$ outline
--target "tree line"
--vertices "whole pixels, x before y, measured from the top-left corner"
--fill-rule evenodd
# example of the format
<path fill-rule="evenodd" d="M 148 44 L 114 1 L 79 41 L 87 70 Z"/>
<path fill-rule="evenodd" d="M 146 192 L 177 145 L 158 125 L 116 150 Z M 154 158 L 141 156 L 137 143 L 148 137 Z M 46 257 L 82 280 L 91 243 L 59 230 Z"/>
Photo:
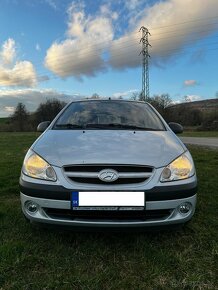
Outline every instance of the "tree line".
<path fill-rule="evenodd" d="M 0 131 L 36 131 L 36 128 L 39 123 L 45 121 L 52 121 L 55 117 L 67 103 L 60 101 L 57 99 L 49 99 L 45 102 L 40 104 L 36 110 L 36 111 L 32 113 L 28 112 L 25 105 L 22 102 L 18 103 L 14 112 L 8 119 L 4 124 L 0 124 Z"/>
<path fill-rule="evenodd" d="M 194 126 L 201 130 L 218 130 L 218 110 L 211 112 L 207 111 L 203 112 L 199 109 L 194 108 L 186 106 L 173 106 L 173 102 L 169 95 L 170 94 L 163 94 L 159 95 L 155 95 L 147 100 L 150 104 L 152 104 L 155 108 L 163 117 L 167 122 L 177 122 L 181 124 L 186 127 L 190 126 Z M 49 99 L 39 105 L 35 112 L 31 113 L 26 109 L 26 106 L 22 103 L 18 103 L 18 104 L 13 114 L 9 117 L 5 123 L 0 123 L 0 131 L 35 131 L 37 126 L 40 122 L 47 121 L 52 121 L 55 117 L 61 110 L 66 104 L 66 103 L 57 99 Z M 142 97 L 140 93 L 133 93 L 131 97 L 132 100 L 142 100 Z M 95 99 L 99 99 L 101 97 L 97 94 L 93 94 L 91 98 Z"/>
<path fill-rule="evenodd" d="M 178 105 L 175 105 L 169 95 L 170 94 L 162 94 L 160 95 L 155 95 L 147 99 L 147 100 L 163 117 L 167 122 L 176 122 L 182 124 L 186 128 L 191 127 L 195 127 L 198 131 L 211 130 L 218 130 L 218 108 L 213 110 L 207 110 L 203 111 L 198 108 L 194 108 L 188 105 L 190 102 L 188 98 L 184 97 L 184 102 Z M 141 100 L 142 98 L 141 93 L 134 93 L 132 98 L 135 100 Z"/>

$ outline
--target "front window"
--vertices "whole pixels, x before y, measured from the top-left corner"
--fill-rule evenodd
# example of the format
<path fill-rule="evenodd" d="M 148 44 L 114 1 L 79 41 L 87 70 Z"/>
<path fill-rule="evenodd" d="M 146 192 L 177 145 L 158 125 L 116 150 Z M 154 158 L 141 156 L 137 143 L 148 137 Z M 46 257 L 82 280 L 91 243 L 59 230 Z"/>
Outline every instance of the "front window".
<path fill-rule="evenodd" d="M 165 130 L 164 126 L 160 119 L 150 106 L 145 103 L 123 101 L 103 100 L 101 101 L 85 101 L 75 102 L 69 105 L 63 113 L 56 122 L 53 129 L 93 129 L 97 128 L 108 129 L 128 129 L 160 131 Z"/>

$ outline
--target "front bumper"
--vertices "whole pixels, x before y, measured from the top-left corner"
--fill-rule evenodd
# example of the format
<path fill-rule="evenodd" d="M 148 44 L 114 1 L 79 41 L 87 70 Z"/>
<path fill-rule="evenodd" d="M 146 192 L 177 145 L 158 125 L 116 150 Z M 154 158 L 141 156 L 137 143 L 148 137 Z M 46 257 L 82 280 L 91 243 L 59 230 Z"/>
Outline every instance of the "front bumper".
<path fill-rule="evenodd" d="M 163 184 L 153 178 L 148 184 L 143 184 L 133 187 L 128 186 L 116 187 L 111 186 L 109 190 L 104 187 L 95 188 L 88 185 L 83 187 L 72 187 L 72 184 L 64 184 L 64 180 L 58 183 L 36 180 L 21 174 L 20 183 L 20 194 L 23 213 L 30 221 L 35 222 L 57 225 L 66 225 L 76 227 L 139 227 L 161 226 L 185 223 L 191 219 L 195 211 L 197 186 L 197 178 L 194 176 L 188 179 L 174 183 Z M 146 211 L 141 211 L 141 215 L 137 212 L 132 212 L 129 216 L 121 213 L 118 219 L 115 213 L 111 211 L 112 215 L 105 217 L 94 216 L 89 211 L 88 216 L 77 215 L 71 209 L 71 195 L 72 191 L 96 191 L 94 190 L 105 191 L 144 191 L 146 198 Z M 179 211 L 179 206 L 186 202 L 190 204 L 190 211 L 184 214 Z M 37 212 L 32 212 L 28 211 L 27 206 L 27 202 L 34 202 L 37 206 Z"/>
<path fill-rule="evenodd" d="M 74 216 L 69 214 L 64 215 L 65 211 L 67 214 L 71 209 L 71 201 L 65 200 L 57 200 L 34 197 L 30 197 L 22 193 L 20 195 L 21 199 L 22 209 L 25 216 L 31 221 L 35 222 L 51 224 L 56 225 L 61 225 L 79 227 L 141 227 L 169 225 L 178 224 L 182 224 L 190 220 L 193 215 L 195 210 L 196 200 L 196 194 L 192 196 L 187 198 L 171 200 L 159 201 L 146 201 L 146 212 L 149 213 L 161 212 L 165 212 L 165 215 L 154 215 L 153 218 L 150 214 L 148 219 L 143 217 L 137 218 L 134 217 L 123 220 L 109 218 L 105 219 L 101 219 L 78 217 L 72 217 Z M 183 202 L 187 202 L 191 204 L 191 210 L 187 214 L 183 214 L 179 212 L 179 207 Z M 25 205 L 31 201 L 38 205 L 38 210 L 33 213 L 29 212 Z M 55 210 L 60 210 L 63 214 L 58 216 L 50 213 Z"/>

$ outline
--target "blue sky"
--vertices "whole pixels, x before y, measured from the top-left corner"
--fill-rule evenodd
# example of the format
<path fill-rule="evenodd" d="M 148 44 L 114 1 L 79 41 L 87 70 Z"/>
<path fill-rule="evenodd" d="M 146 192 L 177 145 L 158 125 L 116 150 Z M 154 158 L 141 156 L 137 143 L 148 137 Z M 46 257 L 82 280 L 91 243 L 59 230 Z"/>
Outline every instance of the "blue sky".
<path fill-rule="evenodd" d="M 133 92 L 141 91 L 141 74 L 140 37 L 139 28 L 143 25 L 148 28 L 151 34 L 149 40 L 152 46 L 150 50 L 150 95 L 169 93 L 174 102 L 181 102 L 186 95 L 191 100 L 214 98 L 218 89 L 217 75 L 218 53 L 218 12 L 218 0 L 162 0 L 158 1 L 140 0 L 88 0 L 84 1 L 52 0 L 1 0 L 0 5 L 0 117 L 8 116 L 12 113 L 18 102 L 23 102 L 30 111 L 35 110 L 39 103 L 53 97 L 68 101 L 73 98 L 88 96 L 97 93 L 102 96 L 109 96 L 129 98 Z"/>

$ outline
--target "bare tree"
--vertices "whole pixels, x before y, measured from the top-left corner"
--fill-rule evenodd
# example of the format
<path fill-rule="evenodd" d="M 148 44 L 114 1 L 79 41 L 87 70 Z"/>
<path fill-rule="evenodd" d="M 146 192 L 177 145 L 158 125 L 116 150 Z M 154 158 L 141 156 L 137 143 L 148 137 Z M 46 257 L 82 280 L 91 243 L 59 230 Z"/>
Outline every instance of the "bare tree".
<path fill-rule="evenodd" d="M 41 103 L 34 114 L 34 120 L 35 125 L 43 121 L 52 121 L 61 110 L 66 104 L 65 102 L 62 102 L 57 99 L 48 99 L 45 103 Z"/>
<path fill-rule="evenodd" d="M 162 95 L 157 95 L 152 97 L 151 99 L 150 97 L 150 102 L 152 103 L 163 110 L 167 108 L 168 106 L 172 104 L 172 100 L 169 95 L 170 94 L 160 94 Z"/>
<path fill-rule="evenodd" d="M 94 93 L 91 97 L 91 99 L 100 99 L 100 96 L 96 93 Z"/>
<path fill-rule="evenodd" d="M 133 92 L 130 98 L 132 100 L 139 100 L 140 94 L 139 92 Z"/>
<path fill-rule="evenodd" d="M 27 130 L 28 126 L 29 113 L 28 112 L 25 105 L 24 104 L 20 102 L 21 103 L 18 103 L 16 108 L 14 112 L 11 116 L 11 121 L 16 130 L 22 131 Z"/>

